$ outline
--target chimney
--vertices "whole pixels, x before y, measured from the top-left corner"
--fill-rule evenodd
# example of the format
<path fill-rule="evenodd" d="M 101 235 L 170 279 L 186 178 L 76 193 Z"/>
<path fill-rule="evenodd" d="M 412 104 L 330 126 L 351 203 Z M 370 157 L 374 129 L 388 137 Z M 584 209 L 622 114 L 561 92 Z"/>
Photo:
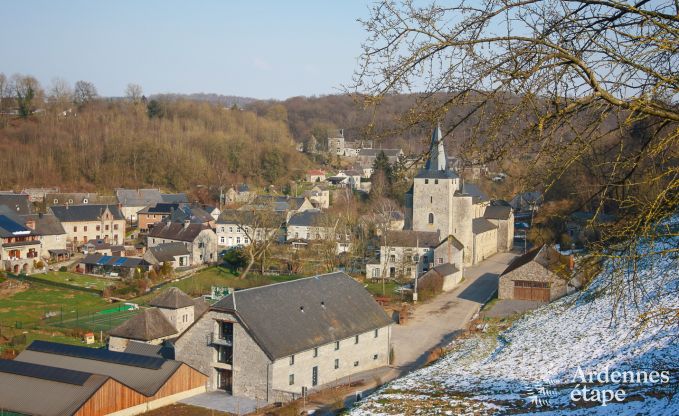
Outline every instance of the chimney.
<path fill-rule="evenodd" d="M 35 230 L 35 220 L 31 219 L 29 220 L 27 220 L 25 225 L 27 226 L 25 227 L 32 229 L 30 230 Z"/>
<path fill-rule="evenodd" d="M 185 221 L 184 219 L 184 229 L 188 228 L 188 226 L 189 226 L 191 222 L 190 219 L 186 219 Z"/>

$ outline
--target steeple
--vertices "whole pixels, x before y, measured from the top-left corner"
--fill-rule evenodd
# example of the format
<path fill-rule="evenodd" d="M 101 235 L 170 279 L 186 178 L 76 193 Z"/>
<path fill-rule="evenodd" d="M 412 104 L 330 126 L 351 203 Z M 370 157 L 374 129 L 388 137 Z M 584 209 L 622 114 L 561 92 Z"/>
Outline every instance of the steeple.
<path fill-rule="evenodd" d="M 447 157 L 446 156 L 440 127 L 440 123 L 438 123 L 432 134 L 430 149 L 430 154 L 425 166 L 425 170 L 430 171 L 448 171 Z"/>

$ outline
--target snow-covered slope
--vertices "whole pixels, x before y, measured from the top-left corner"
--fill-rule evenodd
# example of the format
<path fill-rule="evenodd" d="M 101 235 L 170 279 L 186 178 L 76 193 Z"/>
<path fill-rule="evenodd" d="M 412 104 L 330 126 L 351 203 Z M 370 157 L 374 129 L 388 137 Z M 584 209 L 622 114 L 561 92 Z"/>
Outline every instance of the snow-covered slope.
<path fill-rule="evenodd" d="M 479 334 L 454 341 L 449 354 L 434 364 L 391 382 L 353 409 L 353 415 L 384 414 L 530 414 L 534 413 L 579 415 L 602 414 L 633 415 L 679 415 L 679 395 L 671 395 L 677 388 L 677 370 L 679 366 L 679 321 L 676 314 L 679 307 L 679 261 L 674 254 L 643 261 L 638 274 L 623 273 L 621 278 L 638 282 L 637 290 L 626 290 L 621 294 L 612 290 L 609 285 L 613 272 L 610 267 L 599 275 L 585 292 L 571 295 L 526 315 L 501 334 Z M 571 395 L 575 388 L 582 389 L 578 368 L 584 373 L 605 371 L 606 366 L 610 375 L 617 371 L 667 371 L 669 382 L 645 383 L 596 382 L 587 386 L 597 390 L 624 391 L 624 400 L 603 405 L 599 402 L 573 401 Z M 656 312 L 673 310 L 675 320 L 642 319 Z M 678 239 L 667 245 L 676 247 Z M 620 303 L 614 300 L 622 295 Z M 617 319 L 611 319 L 613 310 Z"/>

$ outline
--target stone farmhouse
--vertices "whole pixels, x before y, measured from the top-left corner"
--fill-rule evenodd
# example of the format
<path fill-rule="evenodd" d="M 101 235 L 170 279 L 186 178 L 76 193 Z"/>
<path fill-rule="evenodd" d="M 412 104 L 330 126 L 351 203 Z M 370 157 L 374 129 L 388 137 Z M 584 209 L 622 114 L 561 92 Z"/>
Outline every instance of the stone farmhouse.
<path fill-rule="evenodd" d="M 440 242 L 438 232 L 388 231 L 381 237 L 380 254 L 379 261 L 366 265 L 366 276 L 372 279 L 388 278 L 392 279 L 399 278 L 405 278 L 414 279 L 428 270 L 433 262 L 433 250 Z"/>
<path fill-rule="evenodd" d="M 67 243 L 70 249 L 74 251 L 91 239 L 103 240 L 106 242 L 118 245 L 124 243 L 126 222 L 119 208 L 115 205 L 101 205 L 90 204 L 86 205 L 75 205 L 53 206 L 49 208 L 54 215 L 61 223 L 66 233 Z"/>
<path fill-rule="evenodd" d="M 151 308 L 145 309 L 109 332 L 108 349 L 112 351 L 126 351 L 130 342 L 141 342 L 153 345 L 160 345 L 166 340 L 175 338 L 184 332 L 198 318 L 207 311 L 208 305 L 201 300 L 192 299 L 178 288 L 172 287 L 159 295 L 150 302 Z"/>
<path fill-rule="evenodd" d="M 186 268 L 191 264 L 190 260 L 191 254 L 184 243 L 178 242 L 173 242 L 169 243 L 162 243 L 149 248 L 144 254 L 144 259 L 150 264 L 157 267 L 161 267 L 165 263 L 169 263 L 173 269 L 182 268 Z"/>
<path fill-rule="evenodd" d="M 208 389 L 271 403 L 298 398 L 306 388 L 310 392 L 320 389 L 360 372 L 386 366 L 389 362 L 391 320 L 360 283 L 343 273 L 337 272 L 292 281 L 238 291 L 219 301 L 175 341 L 175 354 L 178 359 L 208 375 Z"/>
<path fill-rule="evenodd" d="M 3 411 L 7 414 L 54 416 L 138 415 L 205 391 L 206 376 L 185 363 L 160 357 L 155 357 L 34 340 L 15 360 L 0 360 L 0 401 Z"/>
<path fill-rule="evenodd" d="M 312 203 L 315 208 L 324 209 L 329 208 L 330 204 L 330 190 L 326 186 L 322 186 L 316 185 L 310 190 L 304 191 L 304 196 Z"/>
<path fill-rule="evenodd" d="M 182 243 L 186 247 L 190 254 L 190 266 L 213 263 L 218 260 L 217 251 L 217 237 L 214 231 L 208 225 L 192 223 L 188 220 L 182 223 L 167 222 L 154 226 L 147 236 L 147 247 L 150 249 L 158 245 L 168 243 Z"/>
<path fill-rule="evenodd" d="M 551 247 L 543 245 L 515 259 L 499 277 L 498 299 L 504 299 L 525 300 L 549 302 L 559 298 L 570 292 L 569 283 L 574 266 L 572 257 L 562 255 Z"/>

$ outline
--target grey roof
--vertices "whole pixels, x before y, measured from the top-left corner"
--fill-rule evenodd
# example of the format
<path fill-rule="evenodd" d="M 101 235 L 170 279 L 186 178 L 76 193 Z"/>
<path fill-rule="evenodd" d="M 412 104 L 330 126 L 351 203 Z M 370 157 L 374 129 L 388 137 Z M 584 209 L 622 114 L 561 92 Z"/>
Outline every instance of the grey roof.
<path fill-rule="evenodd" d="M 7 411 L 30 415 L 55 416 L 72 415 L 110 378 L 107 376 L 79 371 L 79 373 L 87 377 L 83 384 L 75 384 L 43 378 L 43 375 L 54 372 L 65 373 L 64 369 L 14 360 L 10 362 L 15 371 L 10 372 L 0 366 L 0 408 Z M 33 374 L 38 376 L 32 376 L 27 374 Z"/>
<path fill-rule="evenodd" d="M 447 276 L 458 272 L 459 270 L 456 266 L 450 263 L 446 263 L 436 266 L 432 269 L 438 273 L 443 276 Z"/>
<path fill-rule="evenodd" d="M 402 153 L 402 149 L 388 149 L 366 148 L 360 149 L 358 154 L 359 156 L 376 157 L 378 156 L 380 152 L 384 152 L 387 157 L 393 158 L 397 157 Z"/>
<path fill-rule="evenodd" d="M 172 211 L 169 218 L 169 221 L 174 222 L 183 222 L 188 220 L 192 223 L 200 224 L 209 222 L 215 219 L 206 211 L 203 208 L 195 206 L 183 205 Z"/>
<path fill-rule="evenodd" d="M 172 194 L 161 194 L 161 201 L 165 203 L 189 203 L 188 198 L 186 194 L 184 193 L 176 193 Z"/>
<path fill-rule="evenodd" d="M 507 220 L 511 217 L 512 210 L 511 206 L 501 206 L 493 205 L 486 207 L 483 217 L 489 219 Z"/>
<path fill-rule="evenodd" d="M 270 219 L 265 213 L 265 218 L 257 218 L 258 214 L 262 212 L 258 210 L 250 210 L 242 209 L 236 210 L 231 209 L 222 211 L 217 221 L 218 224 L 231 224 L 247 226 L 251 226 L 258 225 L 262 227 L 266 225 L 268 227 L 275 223 L 277 228 L 285 223 L 285 214 L 282 212 L 274 212 Z"/>
<path fill-rule="evenodd" d="M 118 202 L 124 206 L 144 206 L 155 205 L 156 203 L 163 202 L 160 191 L 159 189 L 121 189 L 116 189 L 116 195 Z"/>
<path fill-rule="evenodd" d="M 443 138 L 441 133 L 440 124 L 438 124 L 432 134 L 429 152 L 429 157 L 425 165 L 424 170 L 430 172 L 444 172 L 448 171 L 448 165 L 444 145 Z"/>
<path fill-rule="evenodd" d="M 149 250 L 155 259 L 159 262 L 170 262 L 174 261 L 176 256 L 182 256 L 190 254 L 188 250 L 183 243 L 179 242 L 172 242 L 170 243 L 165 243 L 154 246 L 149 248 Z"/>
<path fill-rule="evenodd" d="M 55 216 L 62 222 L 98 221 L 102 215 L 107 208 L 112 214 L 115 220 L 125 220 L 117 205 L 95 204 L 89 204 L 87 205 L 62 205 L 49 207 L 50 209 Z"/>
<path fill-rule="evenodd" d="M 32 213 L 32 206 L 29 200 L 29 194 L 20 194 L 0 193 L 0 206 L 5 205 L 14 212 L 20 215 L 24 215 Z"/>
<path fill-rule="evenodd" d="M 438 232 L 419 231 L 407 230 L 400 231 L 386 231 L 386 245 L 392 247 L 416 247 L 418 246 L 423 248 L 428 247 L 435 247 L 440 243 L 439 234 Z M 380 244 L 384 246 L 384 240 L 381 240 Z"/>
<path fill-rule="evenodd" d="M 149 356 L 150 357 L 160 357 L 168 359 L 174 359 L 175 354 L 173 345 L 166 340 L 161 344 L 151 344 L 138 341 L 130 340 L 127 344 L 124 352 L 132 354 Z"/>
<path fill-rule="evenodd" d="M 172 325 L 164 314 L 158 308 L 149 308 L 142 311 L 129 319 L 109 332 L 109 335 L 118 337 L 143 341 L 150 341 L 178 334 L 176 328 Z"/>
<path fill-rule="evenodd" d="M 182 291 L 175 287 L 170 287 L 152 300 L 149 304 L 152 306 L 170 309 L 177 309 L 194 305 L 194 301 Z"/>
<path fill-rule="evenodd" d="M 61 223 L 57 217 L 52 214 L 31 214 L 22 216 L 24 223 L 31 220 L 35 222 L 35 233 L 39 235 L 62 235 L 66 233 Z"/>
<path fill-rule="evenodd" d="M 49 193 L 45 195 L 45 202 L 47 206 L 63 204 L 78 204 L 76 205 L 85 204 L 114 204 L 118 202 L 115 196 L 103 196 L 96 193 Z"/>
<path fill-rule="evenodd" d="M 299 210 L 306 200 L 306 197 L 292 197 L 284 195 L 258 195 L 250 206 L 252 206 L 263 209 L 272 209 L 278 212 L 282 212 L 290 210 Z"/>
<path fill-rule="evenodd" d="M 523 209 L 527 206 L 536 205 L 540 205 L 543 201 L 543 196 L 541 192 L 535 191 L 530 191 L 517 194 L 510 202 L 511 206 L 515 209 L 519 210 Z"/>
<path fill-rule="evenodd" d="M 308 210 L 294 214 L 288 221 L 288 225 L 295 226 L 319 226 L 319 222 L 321 218 L 321 211 L 316 209 Z"/>
<path fill-rule="evenodd" d="M 202 231 L 211 228 L 204 224 L 193 223 L 187 224 L 181 223 L 169 222 L 167 223 L 162 223 L 155 226 L 150 231 L 148 236 L 151 237 L 166 239 L 180 241 L 193 242 Z"/>
<path fill-rule="evenodd" d="M 328 274 L 238 291 L 217 302 L 212 309 L 234 313 L 265 353 L 272 359 L 276 359 L 386 326 L 392 324 L 391 320 L 362 285 L 343 272 L 337 272 Z"/>
<path fill-rule="evenodd" d="M 415 177 L 415 178 L 438 179 L 454 179 L 459 177 L 455 172 L 451 170 L 439 171 L 434 171 L 425 169 L 421 169 Z"/>
<path fill-rule="evenodd" d="M 156 203 L 158 204 L 148 206 L 138 211 L 139 214 L 143 213 L 146 214 L 150 213 L 151 214 L 171 214 L 175 210 L 179 209 L 180 204 L 176 203 Z"/>
<path fill-rule="evenodd" d="M 472 230 L 473 234 L 480 234 L 491 230 L 499 228 L 488 220 L 484 218 L 476 218 L 472 220 Z"/>
<path fill-rule="evenodd" d="M 480 189 L 477 185 L 468 182 L 464 182 L 462 188 L 462 189 L 459 193 L 464 195 L 468 195 L 472 196 L 473 203 L 477 203 L 482 202 L 490 200 L 489 199 L 486 194 L 482 191 Z"/>
<path fill-rule="evenodd" d="M 441 242 L 435 247 L 437 247 L 445 243 L 450 240 L 452 245 L 459 250 L 463 250 L 464 249 L 464 245 L 455 237 L 453 235 L 449 235 L 449 236 L 441 240 Z"/>
<path fill-rule="evenodd" d="M 54 352 L 45 352 L 31 349 L 35 342 L 28 347 L 16 357 L 18 361 L 81 371 L 110 377 L 148 397 L 154 395 L 176 371 L 182 364 L 181 362 L 159 358 L 154 359 L 163 361 L 157 369 L 137 366 L 132 363 L 124 364 L 78 356 L 77 351 L 81 349 L 92 350 L 91 348 L 78 346 L 68 346 L 70 350 L 76 351 L 76 353 L 67 355 Z M 139 356 L 134 354 L 119 352 L 108 351 L 107 354 L 125 359 L 128 357 L 133 358 L 129 361 L 136 361 Z M 57 344 L 44 342 L 41 344 Z M 144 357 L 147 361 L 150 357 Z"/>

